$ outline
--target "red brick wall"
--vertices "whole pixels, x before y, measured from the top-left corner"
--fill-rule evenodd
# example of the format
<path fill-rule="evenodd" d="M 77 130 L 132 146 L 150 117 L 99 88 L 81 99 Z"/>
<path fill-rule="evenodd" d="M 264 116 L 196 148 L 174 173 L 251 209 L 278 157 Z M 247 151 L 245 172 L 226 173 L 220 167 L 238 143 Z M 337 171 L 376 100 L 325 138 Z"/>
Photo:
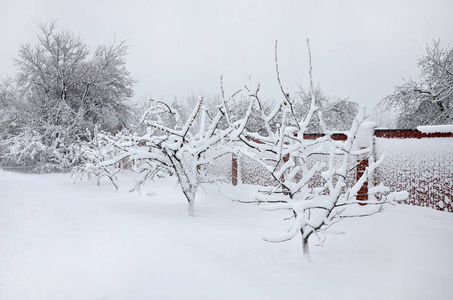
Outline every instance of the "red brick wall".
<path fill-rule="evenodd" d="M 444 138 L 453 137 L 453 132 L 446 132 L 424 133 L 416 129 L 376 129 L 374 134 L 376 138 L 414 138 L 418 139 L 427 138 L 438 138 L 436 137 Z"/>

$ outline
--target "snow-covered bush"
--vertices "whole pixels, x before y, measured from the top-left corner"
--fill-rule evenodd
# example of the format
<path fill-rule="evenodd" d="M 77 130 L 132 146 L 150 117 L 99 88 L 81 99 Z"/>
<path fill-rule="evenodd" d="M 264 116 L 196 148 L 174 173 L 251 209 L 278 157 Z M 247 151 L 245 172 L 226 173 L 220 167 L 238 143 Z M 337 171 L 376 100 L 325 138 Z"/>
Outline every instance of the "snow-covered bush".
<path fill-rule="evenodd" d="M 25 166 L 38 172 L 62 172 L 70 170 L 71 167 L 79 162 L 79 154 L 80 146 L 76 143 L 69 143 L 58 136 L 58 133 L 51 136 L 51 140 L 47 139 L 45 135 L 39 131 L 28 127 L 26 127 L 22 132 L 15 136 L 6 139 L 1 142 L 2 154 L 2 159 L 3 163 L 8 165 Z M 53 131 L 50 127 L 48 131 Z"/>
<path fill-rule="evenodd" d="M 85 177 L 90 180 L 96 180 L 99 186 L 102 177 L 107 177 L 115 187 L 116 189 L 118 188 L 115 182 L 115 176 L 121 169 L 120 163 L 107 165 L 103 165 L 102 162 L 114 158 L 117 152 L 113 145 L 109 144 L 107 138 L 110 134 L 106 133 L 100 133 L 96 131 L 92 138 L 88 132 L 90 140 L 86 142 L 82 142 L 80 145 L 79 154 L 79 163 L 72 170 L 73 177 L 81 180 Z"/>

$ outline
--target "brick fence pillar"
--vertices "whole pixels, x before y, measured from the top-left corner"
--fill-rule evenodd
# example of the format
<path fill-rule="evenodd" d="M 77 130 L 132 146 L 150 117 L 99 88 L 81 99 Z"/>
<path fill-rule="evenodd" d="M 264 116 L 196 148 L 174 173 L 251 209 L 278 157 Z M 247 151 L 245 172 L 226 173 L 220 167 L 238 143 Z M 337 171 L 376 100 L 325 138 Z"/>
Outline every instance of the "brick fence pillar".
<path fill-rule="evenodd" d="M 368 158 L 364 158 L 366 159 L 358 159 L 358 163 L 356 171 L 356 179 L 357 181 L 361 178 L 369 164 Z M 365 181 L 364 183 L 358 192 L 356 199 L 360 201 L 364 201 L 368 200 L 368 181 Z M 364 205 L 366 204 L 362 204 L 360 205 Z"/>
<path fill-rule="evenodd" d="M 356 136 L 356 148 L 361 150 L 369 148 L 373 151 L 374 143 L 374 128 L 378 125 L 373 122 L 364 122 L 360 126 Z M 357 159 L 356 180 L 359 180 L 365 172 L 366 169 L 369 165 L 369 161 L 368 156 L 359 155 Z M 368 190 L 369 182 L 366 180 L 356 195 L 356 199 L 360 201 L 364 201 L 368 200 Z M 373 184 L 373 178 L 371 177 L 367 179 L 370 180 Z M 365 205 L 364 203 L 360 205 Z"/>

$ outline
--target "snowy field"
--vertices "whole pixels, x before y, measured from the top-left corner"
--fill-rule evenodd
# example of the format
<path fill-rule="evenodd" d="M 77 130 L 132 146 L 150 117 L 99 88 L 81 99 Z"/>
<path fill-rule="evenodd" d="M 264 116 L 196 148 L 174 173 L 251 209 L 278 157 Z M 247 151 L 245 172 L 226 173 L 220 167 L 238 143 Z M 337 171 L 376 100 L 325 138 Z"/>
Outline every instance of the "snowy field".
<path fill-rule="evenodd" d="M 69 175 L 58 174 L 38 175 L 13 173 L 0 171 L 0 299 L 243 299 L 453 299 L 453 214 L 407 205 L 390 206 L 382 213 L 371 217 L 345 220 L 332 229 L 346 233 L 329 236 L 323 247 L 312 247 L 312 263 L 303 260 L 300 239 L 278 244 L 263 242 L 263 237 L 281 233 L 288 225 L 282 220 L 286 213 L 262 211 L 258 205 L 236 203 L 226 199 L 211 186 L 197 195 L 195 218 L 187 216 L 187 204 L 173 178 L 153 182 L 143 189 L 141 195 L 127 192 L 133 181 L 125 175 L 117 192 L 106 180 L 98 187 L 92 182 L 73 182 Z"/>

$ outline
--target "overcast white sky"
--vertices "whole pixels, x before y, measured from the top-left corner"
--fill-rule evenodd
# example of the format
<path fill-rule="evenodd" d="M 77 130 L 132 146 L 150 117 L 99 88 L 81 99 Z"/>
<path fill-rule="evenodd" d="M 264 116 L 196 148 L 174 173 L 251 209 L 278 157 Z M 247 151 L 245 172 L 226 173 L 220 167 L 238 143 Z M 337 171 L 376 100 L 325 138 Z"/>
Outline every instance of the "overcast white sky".
<path fill-rule="evenodd" d="M 80 35 L 93 50 L 97 44 L 108 44 L 115 40 L 127 40 L 129 46 L 128 69 L 136 80 L 135 97 L 150 96 L 172 100 L 202 93 L 211 95 L 220 93 L 219 77 L 223 73 L 226 92 L 231 93 L 247 84 L 261 82 L 263 98 L 279 97 L 274 60 L 274 42 L 278 39 L 280 71 L 284 87 L 291 93 L 297 92 L 298 83 L 308 87 L 308 69 L 306 39 L 310 39 L 312 51 L 315 83 L 319 83 L 326 94 L 347 97 L 354 101 L 371 106 L 393 91 L 394 86 L 403 82 L 401 78 L 418 77 L 417 61 L 426 51 L 426 45 L 431 45 L 434 39 L 441 39 L 441 46 L 453 46 L 453 0 L 298 0 L 265 1 L 227 0 L 147 0 L 0 0 L 0 77 L 13 76 L 16 70 L 11 59 L 17 56 L 19 45 L 28 42 L 35 43 L 36 23 L 58 19 L 59 27 Z"/>

